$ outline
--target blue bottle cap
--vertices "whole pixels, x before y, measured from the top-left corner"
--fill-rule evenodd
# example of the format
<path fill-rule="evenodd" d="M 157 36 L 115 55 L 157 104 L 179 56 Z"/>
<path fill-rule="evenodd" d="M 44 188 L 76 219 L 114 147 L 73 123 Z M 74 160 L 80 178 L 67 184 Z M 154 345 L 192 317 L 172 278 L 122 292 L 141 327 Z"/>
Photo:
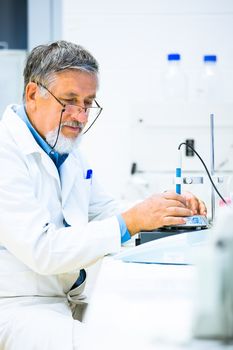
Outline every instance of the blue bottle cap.
<path fill-rule="evenodd" d="M 203 59 L 205 63 L 206 62 L 216 62 L 217 60 L 217 56 L 215 55 L 204 55 Z"/>
<path fill-rule="evenodd" d="M 168 61 L 179 61 L 181 57 L 180 58 L 180 54 L 176 53 L 171 53 L 173 54 L 168 54 L 167 57 Z"/>

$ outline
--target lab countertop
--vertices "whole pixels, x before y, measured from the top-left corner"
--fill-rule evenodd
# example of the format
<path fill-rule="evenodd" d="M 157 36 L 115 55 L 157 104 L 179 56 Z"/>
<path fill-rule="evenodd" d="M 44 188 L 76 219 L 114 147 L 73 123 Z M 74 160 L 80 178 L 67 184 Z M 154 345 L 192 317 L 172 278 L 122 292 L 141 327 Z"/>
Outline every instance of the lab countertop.
<path fill-rule="evenodd" d="M 233 349 L 233 344 L 224 344 L 218 341 L 192 339 L 192 331 L 195 314 L 196 286 L 197 271 L 195 265 L 154 264 L 125 262 L 117 258 L 123 255 L 104 257 L 94 291 L 87 310 L 85 318 L 86 335 L 81 343 L 80 350 L 88 350 L 92 349 L 99 350 L 131 350 L 150 350 L 154 349 L 169 350 L 182 350 L 186 349 L 197 350 Z M 161 244 L 165 250 L 164 243 L 160 240 L 154 245 Z M 127 255 L 124 248 L 123 256 Z M 184 239 L 180 237 L 178 241 Z"/>

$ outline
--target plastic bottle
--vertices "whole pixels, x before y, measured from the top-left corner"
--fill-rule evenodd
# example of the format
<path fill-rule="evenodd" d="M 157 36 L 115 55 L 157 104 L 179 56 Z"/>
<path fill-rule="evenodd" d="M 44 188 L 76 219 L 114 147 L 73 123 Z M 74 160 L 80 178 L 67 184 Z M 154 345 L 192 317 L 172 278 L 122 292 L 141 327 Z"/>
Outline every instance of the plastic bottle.
<path fill-rule="evenodd" d="M 164 75 L 163 79 L 164 91 L 164 95 L 165 101 L 169 101 L 180 102 L 187 100 L 188 94 L 188 83 L 187 78 L 183 70 L 182 71 L 181 60 L 181 55 L 178 53 L 171 53 L 167 55 L 167 60 L 168 64 L 167 66 L 167 70 Z"/>
<path fill-rule="evenodd" d="M 219 101 L 220 97 L 219 80 L 219 73 L 217 69 L 217 56 L 215 55 L 204 55 L 203 57 L 203 61 L 204 65 L 197 82 L 197 100 L 204 103 L 212 102 L 216 102 Z"/>

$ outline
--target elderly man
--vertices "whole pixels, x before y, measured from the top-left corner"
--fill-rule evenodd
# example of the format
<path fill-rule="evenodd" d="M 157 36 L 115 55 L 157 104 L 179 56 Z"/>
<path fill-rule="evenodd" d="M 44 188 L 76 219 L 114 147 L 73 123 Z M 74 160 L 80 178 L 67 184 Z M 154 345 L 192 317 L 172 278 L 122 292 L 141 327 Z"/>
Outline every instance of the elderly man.
<path fill-rule="evenodd" d="M 159 195 L 154 195 L 126 211 L 122 211 L 116 201 L 104 192 L 98 183 L 94 172 L 83 157 L 78 146 L 82 135 L 98 117 L 102 109 L 96 99 L 98 83 L 98 64 L 92 55 L 83 48 L 63 40 L 47 45 L 42 45 L 34 48 L 28 57 L 24 72 L 25 84 L 23 105 L 12 105 L 7 107 L 0 124 L 0 274 L 0 348 L 7 350 L 47 349 L 66 350 L 76 349 L 82 329 L 82 323 L 71 316 L 75 306 L 81 310 L 83 299 L 82 294 L 87 276 L 84 269 L 105 255 L 119 251 L 121 245 L 133 235 L 141 230 L 148 230 L 167 225 L 184 223 L 184 217 L 196 213 L 205 214 L 205 205 L 193 196 L 189 198 L 169 192 Z"/>

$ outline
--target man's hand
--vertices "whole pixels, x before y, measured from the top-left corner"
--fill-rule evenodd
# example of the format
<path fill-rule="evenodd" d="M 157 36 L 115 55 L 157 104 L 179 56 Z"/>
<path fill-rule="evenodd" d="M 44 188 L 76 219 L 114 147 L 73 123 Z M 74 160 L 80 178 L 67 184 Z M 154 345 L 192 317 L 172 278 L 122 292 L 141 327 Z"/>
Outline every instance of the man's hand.
<path fill-rule="evenodd" d="M 194 215 L 192 208 L 196 210 L 197 206 L 196 198 L 189 196 L 185 197 L 177 194 L 173 192 L 164 192 L 166 193 L 154 195 L 150 197 L 121 214 L 131 235 L 133 235 L 143 230 L 150 230 L 165 226 L 181 224 L 185 224 L 185 219 L 182 217 Z M 201 204 L 201 210 L 204 211 L 204 209 Z M 186 206 L 188 202 L 189 207 Z"/>
<path fill-rule="evenodd" d="M 185 199 L 185 203 L 187 208 L 191 209 L 193 211 L 193 215 L 202 215 L 206 216 L 207 214 L 207 209 L 203 201 L 202 201 L 196 197 L 190 192 L 185 192 L 181 194 Z"/>

